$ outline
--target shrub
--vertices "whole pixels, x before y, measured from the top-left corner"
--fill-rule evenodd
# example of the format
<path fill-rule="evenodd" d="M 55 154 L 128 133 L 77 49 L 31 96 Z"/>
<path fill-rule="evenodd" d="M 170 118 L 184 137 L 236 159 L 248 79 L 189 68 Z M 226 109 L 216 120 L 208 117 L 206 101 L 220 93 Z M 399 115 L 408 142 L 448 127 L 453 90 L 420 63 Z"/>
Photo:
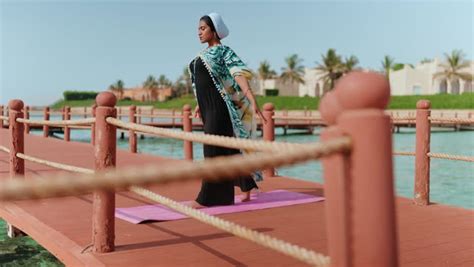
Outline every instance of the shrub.
<path fill-rule="evenodd" d="M 279 94 L 279 89 L 273 88 L 275 89 L 265 89 L 265 96 L 278 96 Z"/>
<path fill-rule="evenodd" d="M 98 93 L 99 92 L 87 91 L 64 91 L 63 94 L 64 98 L 66 101 L 73 100 L 80 100 L 95 99 Z"/>

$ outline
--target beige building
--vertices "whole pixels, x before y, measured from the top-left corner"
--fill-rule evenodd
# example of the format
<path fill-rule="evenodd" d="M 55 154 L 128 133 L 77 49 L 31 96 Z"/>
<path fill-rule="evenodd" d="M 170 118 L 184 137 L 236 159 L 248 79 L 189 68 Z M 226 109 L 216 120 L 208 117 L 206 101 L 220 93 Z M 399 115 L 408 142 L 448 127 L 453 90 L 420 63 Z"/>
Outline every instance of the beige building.
<path fill-rule="evenodd" d="M 323 79 L 324 73 L 320 71 L 313 68 L 305 68 L 303 78 L 305 82 L 304 84 L 292 83 L 289 82 L 285 83 L 278 79 L 269 79 L 264 81 L 258 80 L 255 82 L 257 90 L 256 89 L 257 94 L 261 95 L 265 95 L 264 89 L 279 89 L 279 96 L 298 96 L 302 97 L 306 96 L 315 97 L 321 97 L 328 88 L 324 88 L 324 83 Z"/>
<path fill-rule="evenodd" d="M 319 72 L 314 69 L 305 68 L 305 74 L 304 76 L 305 84 L 299 84 L 295 82 L 284 82 L 278 78 L 273 79 L 261 80 L 257 78 L 251 81 L 251 86 L 257 95 L 265 95 L 265 89 L 279 89 L 279 96 L 318 96 L 318 92 L 321 96 L 322 94 L 323 82 L 318 80 L 322 76 Z"/>
<path fill-rule="evenodd" d="M 128 98 L 132 100 L 139 101 L 160 101 L 160 102 L 164 101 L 168 98 L 171 97 L 173 92 L 171 87 L 155 89 L 151 90 L 141 87 L 134 87 L 136 88 L 125 89 L 121 95 L 116 91 L 112 91 L 118 99 L 124 99 Z"/>
<path fill-rule="evenodd" d="M 258 91 L 259 94 L 264 95 L 265 95 L 265 89 L 278 89 L 279 91 L 279 96 L 298 96 L 298 85 L 297 83 L 289 82 L 284 82 L 280 79 L 268 79 L 263 81 L 259 80 L 260 87 Z"/>
<path fill-rule="evenodd" d="M 449 82 L 445 79 L 439 78 L 434 79 L 434 74 L 438 72 L 442 72 L 443 68 L 439 66 L 442 62 L 438 59 L 434 59 L 432 62 L 420 63 L 413 67 L 409 65 L 405 65 L 403 69 L 396 71 L 392 71 L 390 75 L 391 95 L 426 95 L 442 93 L 459 94 L 465 92 L 472 92 L 474 86 L 473 81 L 468 81 L 462 80 L 455 82 Z M 471 61 L 469 67 L 461 70 L 463 72 L 474 74 L 474 61 Z"/>

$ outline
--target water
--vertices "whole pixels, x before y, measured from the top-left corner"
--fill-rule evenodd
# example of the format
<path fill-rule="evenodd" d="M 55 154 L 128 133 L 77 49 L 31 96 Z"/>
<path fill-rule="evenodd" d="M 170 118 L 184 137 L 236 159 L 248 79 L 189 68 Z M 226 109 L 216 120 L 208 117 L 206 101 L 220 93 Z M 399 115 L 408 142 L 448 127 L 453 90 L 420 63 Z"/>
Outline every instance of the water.
<path fill-rule="evenodd" d="M 470 209 L 474 209 L 474 164 L 466 162 L 437 159 L 431 159 L 431 190 L 430 195 L 431 201 Z M 0 266 L 63 266 L 60 262 L 30 238 L 26 237 L 11 240 L 6 238 L 6 231 L 0 231 Z M 474 132 L 463 131 L 459 132 L 439 130 L 432 132 L 431 141 L 431 152 L 459 155 L 474 156 Z M 138 140 L 138 149 L 140 153 L 144 153 L 169 157 L 179 159 L 183 158 L 183 142 L 178 140 L 163 138 L 147 138 Z M 404 156 L 396 156 L 394 162 L 396 195 L 412 198 L 414 185 L 414 157 Z M 322 183 L 322 168 L 320 162 L 311 162 L 294 166 L 277 169 L 277 174 Z M 414 129 L 402 129 L 402 133 L 393 134 L 394 151 L 415 151 L 415 136 Z M 277 141 L 281 141 L 297 143 L 306 143 L 318 141 L 320 137 L 316 130 L 311 136 L 297 131 L 289 131 L 290 135 L 282 136 L 282 130 L 277 129 L 276 136 Z M 72 130 L 71 135 L 72 140 L 84 142 L 90 142 L 90 132 L 83 130 Z M 202 159 L 202 144 L 193 143 L 194 157 L 198 160 Z M 119 148 L 128 150 L 128 140 L 126 138 L 117 142 Z M 4 229 L 4 222 L 0 220 L 0 229 Z M 41 134 L 39 131 L 32 134 Z"/>
<path fill-rule="evenodd" d="M 65 266 L 60 262 L 50 253 L 29 237 L 22 237 L 11 239 L 8 238 L 5 231 L 0 231 L 0 266 L 5 267 L 12 266 L 10 267 L 19 266 L 33 266 L 48 267 Z M 0 229 L 5 230 L 6 226 L 4 221 L 0 220 Z"/>
<path fill-rule="evenodd" d="M 431 158 L 430 189 L 430 201 L 472 209 L 474 208 L 474 163 Z M 435 129 L 431 136 L 431 152 L 457 155 L 474 156 L 474 132 L 470 131 L 455 132 L 451 130 Z M 178 140 L 165 138 L 148 137 L 138 141 L 138 149 L 140 153 L 157 155 L 179 159 L 184 158 L 183 151 L 183 142 Z M 396 195 L 412 198 L 414 187 L 414 156 L 395 156 L 394 161 Z M 279 175 L 288 176 L 310 181 L 322 183 L 322 167 L 319 161 L 315 161 L 290 167 L 276 169 Z M 415 152 L 415 129 L 403 129 L 400 133 L 393 134 L 393 151 Z M 317 129 L 311 136 L 300 131 L 291 131 L 285 136 L 280 128 L 276 130 L 276 140 L 295 143 L 306 143 L 319 141 L 319 136 Z M 72 131 L 72 139 L 89 143 L 89 132 L 83 131 Z M 201 144 L 193 143 L 194 158 L 200 161 L 203 157 Z M 126 138 L 117 142 L 119 148 L 128 150 L 128 139 Z"/>

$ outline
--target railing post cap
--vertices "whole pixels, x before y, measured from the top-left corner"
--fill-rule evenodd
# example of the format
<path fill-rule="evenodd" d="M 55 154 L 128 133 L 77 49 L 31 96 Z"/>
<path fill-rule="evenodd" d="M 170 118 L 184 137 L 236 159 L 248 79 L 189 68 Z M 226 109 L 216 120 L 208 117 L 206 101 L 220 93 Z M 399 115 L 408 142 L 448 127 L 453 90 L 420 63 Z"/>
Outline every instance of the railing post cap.
<path fill-rule="evenodd" d="M 431 107 L 431 102 L 428 100 L 419 100 L 418 102 L 417 100 L 416 107 L 418 109 L 430 109 Z"/>
<path fill-rule="evenodd" d="M 134 105 L 132 105 L 128 107 L 130 108 L 128 109 L 132 110 L 136 110 L 137 107 Z"/>
<path fill-rule="evenodd" d="M 334 91 L 328 91 L 321 100 L 319 107 L 319 110 L 324 121 L 330 125 L 332 125 L 336 123 L 337 118 L 342 111 L 342 108 L 336 96 Z"/>
<path fill-rule="evenodd" d="M 335 94 L 343 110 L 350 110 L 371 108 L 380 109 L 385 109 L 389 103 L 390 97 L 390 85 L 387 79 L 384 75 L 373 72 L 355 71 L 346 75 L 339 80 L 334 88 Z"/>
<path fill-rule="evenodd" d="M 98 94 L 96 98 L 96 102 L 98 106 L 113 107 L 116 105 L 117 101 L 117 99 L 115 95 L 111 92 L 102 92 Z"/>
<path fill-rule="evenodd" d="M 12 99 L 14 100 L 10 100 L 8 104 L 9 109 L 17 111 L 21 111 L 23 109 L 24 105 L 23 101 L 18 99 Z"/>
<path fill-rule="evenodd" d="M 191 111 L 191 106 L 189 104 L 185 104 L 183 107 L 183 110 L 189 112 Z"/>
<path fill-rule="evenodd" d="M 265 103 L 263 106 L 264 111 L 274 111 L 274 107 L 273 103 Z"/>

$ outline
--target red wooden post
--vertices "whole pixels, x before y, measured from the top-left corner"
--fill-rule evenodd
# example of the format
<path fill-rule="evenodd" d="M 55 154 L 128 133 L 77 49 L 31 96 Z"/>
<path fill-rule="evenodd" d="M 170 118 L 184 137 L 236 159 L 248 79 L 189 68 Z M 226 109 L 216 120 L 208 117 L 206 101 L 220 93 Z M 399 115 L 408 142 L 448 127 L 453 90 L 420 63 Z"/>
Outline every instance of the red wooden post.
<path fill-rule="evenodd" d="M 70 120 L 71 116 L 71 110 L 69 106 L 65 106 L 64 108 L 64 112 L 63 117 L 64 115 L 64 120 Z M 67 126 L 65 126 L 64 129 L 64 140 L 68 142 L 70 141 L 70 128 Z"/>
<path fill-rule="evenodd" d="M 129 147 L 131 152 L 133 153 L 137 153 L 137 136 L 134 130 L 129 130 Z M 136 115 L 135 117 L 136 111 L 136 106 L 130 106 L 129 109 L 129 122 L 132 123 L 136 123 Z"/>
<path fill-rule="evenodd" d="M 172 128 L 175 128 L 175 118 L 174 118 L 176 111 L 175 109 L 172 109 L 172 117 L 173 115 L 172 122 Z"/>
<path fill-rule="evenodd" d="M 0 105 L 0 116 L 4 116 L 4 106 L 2 105 Z M 4 120 L 2 120 L 4 119 L 0 120 L 0 129 L 3 129 L 4 125 Z"/>
<path fill-rule="evenodd" d="M 383 75 L 361 72 L 354 72 L 347 75 L 340 80 L 333 91 L 326 94 L 320 105 L 320 110 L 323 118 L 330 125 L 334 125 L 335 130 L 328 128 L 323 137 L 326 140 L 340 136 L 344 134 L 350 137 L 352 141 L 352 151 L 346 155 L 335 155 L 325 159 L 324 164 L 325 189 L 327 209 L 340 209 L 328 211 L 327 223 L 328 227 L 329 255 L 331 259 L 331 266 L 384 266 L 393 267 L 398 266 L 398 257 L 392 153 L 391 117 L 384 114 L 384 109 L 387 105 L 390 97 L 390 90 L 388 81 Z M 342 244 L 334 242 L 348 242 Z"/>
<path fill-rule="evenodd" d="M 91 144 L 94 145 L 95 145 L 95 124 L 94 122 L 91 126 Z M 97 104 L 93 104 L 91 112 L 92 113 L 92 117 L 95 118 L 96 116 L 96 112 Z"/>
<path fill-rule="evenodd" d="M 22 101 L 16 99 L 9 101 L 8 105 L 9 109 L 9 132 L 10 136 L 9 173 L 11 178 L 20 176 L 24 176 L 25 170 L 25 164 L 23 159 L 17 157 L 17 153 L 24 153 L 24 124 L 16 121 L 17 118 L 23 118 L 24 116 L 22 110 L 24 105 Z M 7 230 L 8 236 L 12 238 L 22 235 L 21 231 L 12 225 L 7 223 Z"/>
<path fill-rule="evenodd" d="M 191 106 L 187 104 L 183 106 L 183 111 L 182 118 L 183 124 L 182 122 L 184 132 L 192 132 L 192 121 L 191 114 L 192 116 L 191 110 Z M 185 141 L 183 142 L 184 154 L 184 158 L 187 160 L 193 160 L 193 145 L 191 141 Z"/>
<path fill-rule="evenodd" d="M 261 121 L 262 125 L 263 136 L 263 140 L 268 141 L 274 141 L 275 137 L 275 124 L 273 116 L 274 116 L 274 105 L 271 103 L 265 103 L 263 107 L 263 115 L 266 121 L 267 122 Z M 275 176 L 275 170 L 274 168 L 271 168 L 263 170 L 263 175 L 264 179 L 267 178 Z"/>
<path fill-rule="evenodd" d="M 49 121 L 50 117 L 50 109 L 49 107 L 45 107 L 44 110 L 44 117 L 43 117 L 45 121 Z M 49 135 L 49 127 L 48 125 L 44 125 L 43 128 L 43 137 L 47 138 Z"/>
<path fill-rule="evenodd" d="M 430 157 L 427 155 L 430 151 L 430 138 L 431 124 L 429 118 L 431 113 L 430 109 L 431 105 L 429 100 L 421 100 L 417 102 L 416 125 L 416 141 L 415 164 L 415 183 L 414 202 L 418 205 L 429 205 L 430 183 Z"/>
<path fill-rule="evenodd" d="M 25 112 L 24 117 L 25 119 L 29 119 L 30 117 L 30 108 L 29 106 L 25 106 Z M 30 130 L 30 128 L 29 124 L 24 124 L 24 128 L 25 134 L 29 134 Z"/>
<path fill-rule="evenodd" d="M 353 224 L 352 244 L 354 249 L 354 266 L 398 266 L 398 259 L 394 187 L 392 159 L 392 139 L 390 118 L 383 114 L 383 110 L 362 110 L 342 115 L 340 119 L 341 128 L 350 135 L 354 143 L 354 148 L 351 154 L 351 166 L 352 170 L 351 185 L 351 203 L 353 214 L 351 220 Z"/>
<path fill-rule="evenodd" d="M 349 158 L 347 154 L 337 153 L 322 159 L 324 182 L 324 194 L 326 198 L 325 211 L 328 240 L 328 248 L 331 261 L 331 266 L 343 267 L 347 267 L 351 266 L 350 239 L 350 207 L 349 198 L 350 180 L 348 179 L 350 170 Z M 343 132 L 338 128 L 333 126 L 325 129 L 321 132 L 321 141 L 327 141 L 344 136 Z"/>
<path fill-rule="evenodd" d="M 115 118 L 117 113 L 115 107 L 117 101 L 115 95 L 110 92 L 102 92 L 96 98 L 96 102 L 98 106 L 96 112 L 96 121 L 95 125 L 96 129 L 95 156 L 95 171 L 102 171 L 109 168 L 114 168 L 116 164 L 116 127 L 107 123 L 105 118 L 110 117 Z M 94 252 L 102 253 L 114 251 L 115 225 L 115 195 L 114 190 L 98 190 L 93 193 L 93 198 L 92 239 Z"/>
<path fill-rule="evenodd" d="M 137 111 L 138 117 L 137 122 L 138 120 L 138 124 L 142 124 L 142 118 L 141 116 L 142 112 L 142 108 L 140 107 L 138 107 Z"/>

